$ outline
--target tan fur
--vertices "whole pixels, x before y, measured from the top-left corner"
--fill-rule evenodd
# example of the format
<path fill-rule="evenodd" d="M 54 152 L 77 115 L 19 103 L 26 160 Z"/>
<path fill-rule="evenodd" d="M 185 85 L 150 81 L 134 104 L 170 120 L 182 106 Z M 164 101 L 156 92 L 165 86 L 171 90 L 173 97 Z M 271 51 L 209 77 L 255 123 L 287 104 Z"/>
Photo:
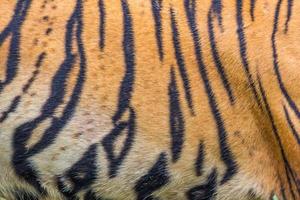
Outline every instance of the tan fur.
<path fill-rule="evenodd" d="M 168 162 L 170 174 L 173 176 L 171 182 L 154 193 L 163 199 L 184 199 L 186 190 L 205 181 L 213 166 L 217 166 L 219 182 L 226 168 L 220 157 L 218 138 L 216 127 L 196 62 L 192 37 L 185 17 L 183 1 L 173 0 L 164 0 L 162 13 L 163 25 L 164 61 L 160 62 L 158 55 L 150 0 L 129 0 L 134 33 L 136 59 L 134 88 L 131 104 L 135 109 L 137 117 L 137 128 L 133 146 L 121 167 L 118 176 L 112 179 L 107 176 L 108 164 L 103 147 L 98 147 L 98 159 L 99 171 L 96 183 L 92 186 L 99 195 L 112 199 L 135 199 L 134 185 L 153 165 L 161 152 L 166 152 L 170 158 L 169 98 L 168 90 L 170 67 L 174 66 L 180 99 L 180 103 L 185 119 L 185 141 L 181 157 L 177 163 Z M 218 186 L 217 200 L 247 200 L 250 188 L 262 199 L 267 199 L 271 193 L 280 194 L 280 177 L 288 199 L 292 199 L 279 147 L 275 137 L 265 108 L 259 108 L 255 101 L 244 72 L 240 56 L 237 35 L 235 0 L 227 0 L 223 2 L 223 19 L 224 33 L 218 28 L 216 18 L 214 23 L 218 50 L 236 98 L 235 105 L 231 106 L 213 61 L 207 28 L 207 14 L 211 1 L 207 0 L 198 0 L 197 5 L 197 21 L 200 32 L 204 62 L 228 133 L 228 143 L 239 166 L 239 171 L 228 183 Z M 106 0 L 106 45 L 102 53 L 98 45 L 98 34 L 99 20 L 97 0 L 86 0 L 83 4 L 83 30 L 82 37 L 86 55 L 87 69 L 83 92 L 74 115 L 51 146 L 30 159 L 39 171 L 42 184 L 54 199 L 63 198 L 56 189 L 55 176 L 62 173 L 75 163 L 91 144 L 99 142 L 113 127 L 111 119 L 115 112 L 118 102 L 120 86 L 125 71 L 124 56 L 122 47 L 123 29 L 123 19 L 120 0 Z M 35 0 L 32 4 L 21 31 L 20 66 L 16 77 L 0 94 L 0 114 L 6 110 L 15 96 L 22 93 L 22 87 L 32 75 L 37 56 L 44 50 L 47 54 L 46 58 L 35 81 L 23 97 L 16 111 L 10 114 L 8 119 L 0 124 L 0 190 L 6 198 L 11 199 L 9 190 L 16 187 L 35 192 L 30 186 L 16 176 L 11 165 L 12 149 L 12 139 L 15 128 L 39 115 L 42 106 L 50 93 L 51 80 L 64 58 L 65 26 L 74 8 L 75 1 L 69 0 L 39 1 Z M 282 104 L 288 105 L 280 90 L 273 68 L 271 42 L 275 9 L 277 1 L 271 0 L 259 0 L 256 6 L 255 19 L 252 23 L 249 13 L 249 1 L 245 1 L 243 14 L 247 44 L 247 55 L 251 72 L 257 89 L 258 85 L 256 74 L 260 75 L 265 92 L 288 159 L 299 182 L 300 174 L 300 149 L 285 119 Z M 295 1 L 288 34 L 283 34 L 287 2 L 283 1 L 279 23 L 277 40 L 280 68 L 284 83 L 293 100 L 300 106 L 300 72 L 299 68 L 300 52 L 300 2 Z M 191 86 L 196 116 L 191 116 L 184 97 L 184 89 L 175 58 L 170 21 L 170 6 L 175 10 L 180 36 L 180 41 Z M 0 3 L 0 32 L 5 27 L 12 17 L 15 1 L 3 0 Z M 194 165 L 200 140 L 205 143 L 204 175 L 199 177 L 195 176 Z M 0 79 L 4 81 L 9 42 L 4 42 L 0 49 Z M 40 139 L 42 132 L 49 126 L 51 119 L 45 121 L 36 128 L 28 143 L 28 147 L 32 146 Z M 68 81 L 66 101 L 69 97 L 79 71 L 78 61 Z M 300 130 L 299 121 L 289 106 L 287 107 L 296 129 Z M 60 117 L 63 107 L 56 109 L 55 115 Z M 49 35 L 45 35 L 45 30 L 50 27 L 54 30 Z M 300 194 L 296 192 L 296 197 L 300 200 Z M 48 21 L 42 18 L 48 15 Z M 299 183 L 292 188 L 299 188 Z"/>

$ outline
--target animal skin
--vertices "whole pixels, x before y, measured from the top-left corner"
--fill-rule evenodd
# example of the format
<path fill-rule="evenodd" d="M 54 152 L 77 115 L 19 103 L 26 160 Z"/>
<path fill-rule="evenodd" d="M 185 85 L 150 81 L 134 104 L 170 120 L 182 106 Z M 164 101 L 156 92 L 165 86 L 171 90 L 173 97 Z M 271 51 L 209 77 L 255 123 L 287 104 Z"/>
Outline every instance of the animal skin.
<path fill-rule="evenodd" d="M 300 72 L 299 68 L 300 52 L 300 1 L 292 0 L 14 0 L 0 0 L 0 195 L 9 200 L 200 200 L 300 200 Z"/>

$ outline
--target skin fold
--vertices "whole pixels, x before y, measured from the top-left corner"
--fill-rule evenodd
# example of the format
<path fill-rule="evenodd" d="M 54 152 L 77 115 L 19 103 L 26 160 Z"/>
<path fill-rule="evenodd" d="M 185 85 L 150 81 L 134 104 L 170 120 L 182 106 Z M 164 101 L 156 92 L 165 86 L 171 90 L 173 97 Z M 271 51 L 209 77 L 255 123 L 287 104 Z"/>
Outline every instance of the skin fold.
<path fill-rule="evenodd" d="M 151 199 L 228 200 L 273 199 L 300 200 L 300 84 L 298 80 L 300 76 L 299 64 L 300 56 L 300 2 L 291 0 L 82 0 L 0 0 L 0 194 L 8 200 L 23 199 L 38 200 L 91 200 L 110 199 L 114 200 Z"/>

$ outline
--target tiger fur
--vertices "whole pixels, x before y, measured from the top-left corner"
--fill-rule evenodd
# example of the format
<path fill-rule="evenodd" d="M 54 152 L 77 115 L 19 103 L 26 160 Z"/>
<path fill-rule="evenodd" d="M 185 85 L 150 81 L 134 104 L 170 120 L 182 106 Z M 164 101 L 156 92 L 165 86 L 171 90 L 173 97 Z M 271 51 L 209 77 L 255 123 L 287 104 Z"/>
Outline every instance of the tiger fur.
<path fill-rule="evenodd" d="M 27 200 L 65 200 L 135 199 L 142 200 L 186 199 L 193 200 L 243 200 L 259 198 L 265 200 L 271 199 L 300 200 L 300 110 L 300 72 L 299 68 L 300 52 L 300 1 L 288 0 L 66 0 L 0 0 L 0 194 L 8 200 L 22 199 Z"/>

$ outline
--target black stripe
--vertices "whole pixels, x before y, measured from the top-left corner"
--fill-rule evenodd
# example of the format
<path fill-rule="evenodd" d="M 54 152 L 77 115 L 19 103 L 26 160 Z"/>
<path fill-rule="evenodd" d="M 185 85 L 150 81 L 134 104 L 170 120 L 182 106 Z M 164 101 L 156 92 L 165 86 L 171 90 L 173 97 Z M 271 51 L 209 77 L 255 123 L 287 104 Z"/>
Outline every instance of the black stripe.
<path fill-rule="evenodd" d="M 119 100 L 118 104 L 118 108 L 115 114 L 112 119 L 114 126 L 110 133 L 103 138 L 102 144 L 106 152 L 106 155 L 109 162 L 109 170 L 108 174 L 110 178 L 116 177 L 119 168 L 128 154 L 133 144 L 135 133 L 135 123 L 136 115 L 133 108 L 130 105 L 132 94 L 134 82 L 135 70 L 135 61 L 134 38 L 134 34 L 132 24 L 132 18 L 127 1 L 125 0 L 121 0 L 122 4 L 123 18 L 124 22 L 123 44 L 124 58 L 125 56 L 126 71 L 120 87 Z M 123 147 L 118 155 L 114 152 L 115 148 L 115 143 L 119 137 L 124 133 L 125 131 L 127 136 L 125 140 Z M 123 119 L 122 116 L 126 115 L 127 112 L 129 119 Z"/>
<path fill-rule="evenodd" d="M 280 67 L 278 61 L 278 56 L 276 44 L 276 36 L 278 29 L 278 23 L 281 5 L 282 4 L 282 0 L 279 0 L 277 5 L 275 13 L 273 30 L 272 37 L 272 41 L 273 59 L 273 66 L 279 85 L 280 88 L 289 105 L 292 109 L 296 115 L 299 120 L 300 118 L 300 112 L 296 104 L 290 96 L 283 82 L 279 68 Z"/>
<path fill-rule="evenodd" d="M 205 155 L 205 147 L 203 141 L 201 141 L 198 148 L 198 154 L 196 159 L 195 166 L 196 175 L 198 176 L 202 176 L 203 172 L 203 167 Z"/>
<path fill-rule="evenodd" d="M 21 96 L 19 95 L 15 97 L 11 103 L 7 110 L 1 113 L 2 114 L 0 118 L 0 123 L 2 123 L 8 118 L 9 114 L 15 112 L 15 110 L 16 110 L 18 106 L 21 101 Z"/>
<path fill-rule="evenodd" d="M 223 24 L 222 9 L 223 9 L 222 0 L 212 0 L 211 10 L 212 14 L 216 15 L 218 22 L 219 26 L 223 31 L 223 27 L 222 22 Z"/>
<path fill-rule="evenodd" d="M 220 184 L 223 184 L 232 178 L 236 174 L 238 170 L 238 166 L 232 153 L 227 141 L 227 132 L 223 121 L 222 116 L 219 110 L 215 95 L 211 86 L 210 79 L 209 81 L 207 70 L 202 58 L 202 52 L 199 33 L 195 19 L 195 17 L 189 17 L 188 22 L 190 27 L 190 31 L 193 38 L 196 57 L 198 65 L 199 72 L 201 76 L 205 89 L 209 103 L 211 111 L 213 115 L 215 121 L 218 134 L 221 158 L 225 164 L 227 168 L 223 178 Z M 188 16 L 190 15 L 195 16 L 195 13 L 192 12 L 193 10 L 186 9 L 187 15 Z"/>
<path fill-rule="evenodd" d="M 295 195 L 293 190 L 290 176 L 292 176 L 293 181 L 296 183 L 296 180 L 293 174 L 293 172 L 289 162 L 287 159 L 283 146 L 281 139 L 279 135 L 278 130 L 275 124 L 275 123 L 270 107 L 266 96 L 265 91 L 262 85 L 261 79 L 259 75 L 256 76 L 258 76 L 259 88 L 262 95 L 262 99 L 267 112 L 267 114 L 271 123 L 272 129 L 277 142 L 279 146 L 282 158 L 284 162 L 286 175 L 290 189 L 290 190 L 294 200 L 295 199 Z M 278 0 L 280 1 L 282 0 Z"/>
<path fill-rule="evenodd" d="M 283 105 L 284 110 L 286 118 L 286 119 L 293 134 L 293 135 L 297 141 L 298 143 L 298 145 L 300 145 L 300 141 L 299 134 L 295 128 L 295 127 L 291 119 L 288 111 L 285 105 Z"/>
<path fill-rule="evenodd" d="M 66 90 L 65 90 L 68 77 L 75 66 L 75 53 L 72 52 L 73 48 L 73 43 L 76 42 L 78 50 L 79 66 L 80 64 L 79 71 L 77 77 L 76 83 L 71 94 L 70 99 L 67 103 L 62 113 L 62 116 L 58 118 L 53 118 L 52 124 L 45 132 L 43 136 L 28 152 L 30 154 L 34 154 L 38 153 L 53 143 L 57 135 L 68 122 L 72 117 L 75 111 L 76 107 L 79 102 L 85 80 L 86 68 L 86 59 L 83 44 L 81 37 L 83 25 L 81 17 L 82 17 L 82 0 L 77 0 L 76 7 L 71 17 L 68 22 L 67 26 L 66 41 L 65 45 L 66 57 L 64 61 L 55 75 L 52 81 L 51 93 L 45 104 L 42 109 L 42 115 L 36 119 L 44 120 L 46 118 L 51 117 L 57 107 L 61 104 L 66 93 Z M 75 36 L 75 41 L 72 40 Z"/>
<path fill-rule="evenodd" d="M 172 33 L 173 43 L 175 51 L 175 56 L 176 60 L 183 83 L 185 93 L 185 97 L 189 108 L 192 115 L 194 115 L 194 111 L 193 104 L 192 95 L 190 86 L 190 82 L 188 76 L 185 65 L 185 61 L 182 53 L 179 35 L 179 31 L 177 25 L 176 19 L 175 18 L 175 14 L 172 8 L 170 9 L 171 23 Z"/>
<path fill-rule="evenodd" d="M 175 74 L 173 67 L 172 66 L 170 73 L 170 81 L 168 90 L 169 100 L 169 111 L 170 127 L 171 139 L 171 143 L 172 161 L 175 162 L 180 158 L 182 149 L 183 147 L 184 139 L 185 127 L 184 118 L 181 109 L 180 104 L 179 93 L 178 93 L 176 81 Z"/>
<path fill-rule="evenodd" d="M 155 30 L 156 38 L 158 49 L 159 57 L 161 61 L 163 60 L 164 56 L 163 48 L 162 33 L 163 28 L 162 25 L 161 13 L 162 7 L 162 0 L 152 0 L 152 11 L 155 23 Z"/>
<path fill-rule="evenodd" d="M 229 80 L 228 82 L 227 74 L 226 74 L 218 51 L 217 44 L 215 38 L 214 28 L 213 21 L 212 9 L 210 9 L 208 15 L 208 29 L 209 37 L 213 59 L 218 72 L 220 76 L 224 87 L 228 96 L 231 105 L 233 105 L 235 100 L 231 86 Z M 195 13 L 195 11 L 190 11 L 190 13 Z M 195 16 L 192 17 L 195 18 Z"/>
<path fill-rule="evenodd" d="M 250 5 L 250 10 L 251 20 L 254 21 L 255 19 L 255 15 L 254 14 L 255 10 L 256 0 L 251 0 Z"/>
<path fill-rule="evenodd" d="M 287 10 L 287 15 L 285 25 L 285 33 L 286 33 L 288 32 L 289 24 L 290 21 L 292 16 L 292 11 L 294 3 L 294 0 L 286 0 L 288 1 Z"/>
<path fill-rule="evenodd" d="M 91 190 L 90 190 L 88 191 L 87 191 L 84 197 L 84 200 L 105 200 L 103 199 L 97 195 L 96 194 L 96 193 Z"/>
<path fill-rule="evenodd" d="M 0 34 L 0 46 L 3 46 L 2 45 L 7 38 L 11 38 L 7 61 L 6 66 L 6 72 L 5 78 L 4 80 L 0 80 L 0 93 L 1 93 L 5 86 L 9 84 L 13 79 L 16 76 L 20 59 L 20 46 L 21 32 L 21 28 L 25 20 L 28 11 L 31 4 L 31 0 L 19 0 L 16 5 L 13 18 Z"/>
<path fill-rule="evenodd" d="M 57 179 L 57 185 L 60 192 L 68 199 L 72 200 L 76 198 L 76 194 L 80 191 L 87 189 L 93 184 L 96 179 L 97 175 L 97 144 L 92 144 L 89 148 L 84 154 L 81 159 L 74 164 L 69 170 L 62 175 L 59 175 Z M 66 184 L 66 181 L 70 181 L 72 184 L 71 188 L 68 187 L 68 184 Z"/>
<path fill-rule="evenodd" d="M 65 48 L 65 52 L 66 56 L 64 61 L 60 66 L 53 78 L 49 97 L 46 101 L 41 110 L 41 115 L 30 121 L 23 124 L 16 128 L 13 138 L 13 149 L 14 151 L 12 161 L 16 174 L 20 176 L 30 184 L 36 188 L 39 192 L 44 193 L 44 189 L 41 187 L 38 176 L 38 172 L 33 163 L 28 160 L 28 158 L 40 152 L 52 144 L 59 133 L 72 117 L 79 102 L 85 79 L 86 68 L 85 64 L 86 64 L 83 44 L 81 36 L 83 26 L 81 16 L 82 18 L 82 4 L 81 0 L 77 0 L 76 6 L 73 13 L 67 23 L 66 29 Z M 75 56 L 72 51 L 74 43 L 78 51 L 79 63 L 79 70 L 75 84 L 69 100 L 63 110 L 61 117 L 57 118 L 52 117 L 57 107 L 61 105 L 66 92 L 66 83 L 75 63 Z M 45 130 L 40 140 L 32 147 L 28 149 L 25 144 L 30 138 L 36 128 L 44 121 L 51 118 L 52 118 L 52 122 L 49 128 Z"/>
<path fill-rule="evenodd" d="M 39 55 L 35 65 L 36 69 L 33 72 L 31 77 L 30 78 L 23 87 L 22 90 L 22 94 L 16 96 L 12 101 L 10 105 L 6 111 L 2 112 L 2 114 L 0 118 L 0 123 L 2 123 L 8 118 L 9 114 L 15 112 L 24 94 L 26 94 L 36 78 L 40 71 L 39 69 L 42 64 L 43 60 L 45 59 L 46 53 L 44 52 Z"/>
<path fill-rule="evenodd" d="M 214 196 L 217 190 L 217 173 L 216 169 L 213 169 L 213 170 L 207 178 L 206 182 L 187 191 L 186 195 L 188 200 L 214 200 L 215 198 Z"/>
<path fill-rule="evenodd" d="M 40 71 L 39 70 L 39 69 L 42 65 L 43 62 L 46 57 L 46 53 L 44 52 L 42 52 L 38 57 L 36 62 L 35 65 L 36 70 L 33 72 L 32 76 L 24 86 L 22 89 L 23 93 L 27 93 L 28 89 L 29 89 L 33 82 L 36 78 Z"/>
<path fill-rule="evenodd" d="M 99 28 L 99 46 L 101 50 L 103 50 L 105 46 L 105 33 L 106 17 L 106 13 L 105 9 L 104 0 L 99 0 L 98 4 L 99 12 L 100 23 Z"/>
<path fill-rule="evenodd" d="M 131 108 L 129 108 L 129 119 L 124 119 L 124 121 L 120 122 L 117 124 L 115 124 L 115 126 L 111 132 L 103 138 L 102 143 L 103 146 L 106 153 L 106 156 L 109 162 L 109 170 L 108 174 L 110 178 L 112 178 L 116 177 L 119 169 L 124 160 L 132 147 L 134 141 L 135 131 L 135 122 L 136 116 L 134 110 Z M 123 134 L 126 134 L 126 137 L 122 147 L 119 153 L 115 152 L 115 144 L 120 136 L 121 138 Z"/>
<path fill-rule="evenodd" d="M 137 200 L 148 200 L 157 199 L 151 194 L 154 192 L 158 190 L 169 183 L 170 177 L 168 170 L 168 166 L 167 157 L 165 153 L 161 153 L 157 161 L 150 170 L 149 170 L 147 174 L 141 177 L 137 182 L 134 189 L 137 195 Z"/>
<path fill-rule="evenodd" d="M 113 121 L 116 122 L 121 118 L 123 114 L 129 107 L 132 94 L 135 76 L 135 54 L 134 35 L 132 22 L 132 18 L 127 1 L 125 0 L 121 0 L 122 4 L 123 18 L 123 48 L 125 60 L 126 68 L 125 76 L 124 77 L 121 84 L 119 95 L 118 109 L 114 117 L 113 116 Z"/>
<path fill-rule="evenodd" d="M 252 92 L 258 105 L 261 106 L 259 98 L 257 91 L 255 87 L 254 81 L 249 68 L 249 64 L 247 56 L 247 47 L 246 40 L 244 32 L 244 23 L 242 14 L 243 8 L 243 1 L 237 0 L 236 1 L 236 11 L 237 9 L 236 17 L 238 29 L 237 30 L 239 45 L 240 51 L 240 55 L 245 73 Z"/>

